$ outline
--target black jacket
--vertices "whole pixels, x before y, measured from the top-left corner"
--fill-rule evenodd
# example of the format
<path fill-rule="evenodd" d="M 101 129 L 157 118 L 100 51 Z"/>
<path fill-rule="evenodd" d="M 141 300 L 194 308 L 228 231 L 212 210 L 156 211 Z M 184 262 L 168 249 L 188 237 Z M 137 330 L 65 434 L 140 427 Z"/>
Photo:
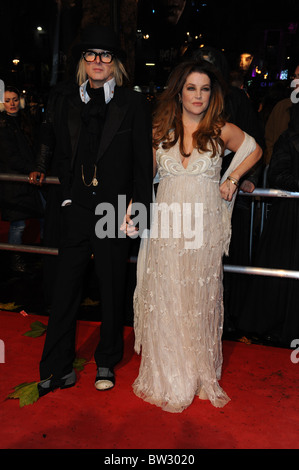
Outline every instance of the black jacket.
<path fill-rule="evenodd" d="M 299 192 L 299 132 L 288 129 L 280 136 L 274 147 L 273 153 L 270 161 L 268 173 L 268 179 L 270 187 L 293 192 Z"/>
<path fill-rule="evenodd" d="M 94 199 L 93 208 L 100 203 L 110 203 L 117 208 L 118 195 L 125 195 L 127 199 L 144 204 L 149 216 L 152 197 L 153 166 L 152 151 L 151 118 L 149 106 L 144 96 L 127 88 L 115 86 L 114 96 L 108 106 L 106 117 L 96 161 L 99 184 L 96 188 L 91 187 Z M 72 83 L 58 85 L 52 92 L 50 96 L 46 114 L 46 120 L 42 127 L 42 151 L 39 156 L 39 161 L 36 167 L 41 171 L 49 169 L 48 174 L 59 177 L 61 184 L 61 202 L 66 199 L 74 200 L 73 187 L 75 162 L 82 123 L 81 119 L 82 103 L 77 85 Z"/>
<path fill-rule="evenodd" d="M 23 129 L 23 125 L 25 118 L 20 110 L 18 117 L 9 116 L 4 111 L 0 116 L 0 173 L 17 174 L 21 174 L 28 175 L 34 168 L 34 157 L 32 149 L 32 142 L 30 142 L 29 133 L 27 136 Z M 12 221 L 43 216 L 43 209 L 39 193 L 37 188 L 32 186 L 28 183 L 6 182 L 0 182 L 0 193 L 1 215 L 2 220 Z"/>

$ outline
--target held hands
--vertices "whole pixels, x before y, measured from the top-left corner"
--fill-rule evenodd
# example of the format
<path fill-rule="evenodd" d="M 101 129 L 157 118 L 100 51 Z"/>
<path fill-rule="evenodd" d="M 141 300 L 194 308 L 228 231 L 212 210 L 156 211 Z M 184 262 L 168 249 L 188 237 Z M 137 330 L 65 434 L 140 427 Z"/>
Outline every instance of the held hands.
<path fill-rule="evenodd" d="M 231 201 L 234 193 L 236 192 L 239 185 L 239 181 L 231 176 L 227 176 L 229 177 L 220 185 L 220 193 L 222 198 L 227 201 Z"/>
<path fill-rule="evenodd" d="M 132 201 L 131 201 L 127 209 L 127 211 L 125 217 L 124 217 L 122 225 L 120 226 L 120 230 L 124 232 L 128 236 L 131 238 L 136 238 L 138 235 L 138 228 L 134 226 L 133 222 L 131 219 L 131 211 Z"/>
<path fill-rule="evenodd" d="M 44 173 L 38 171 L 34 171 L 29 174 L 29 182 L 36 185 L 41 186 L 43 181 L 44 181 L 45 175 Z"/>

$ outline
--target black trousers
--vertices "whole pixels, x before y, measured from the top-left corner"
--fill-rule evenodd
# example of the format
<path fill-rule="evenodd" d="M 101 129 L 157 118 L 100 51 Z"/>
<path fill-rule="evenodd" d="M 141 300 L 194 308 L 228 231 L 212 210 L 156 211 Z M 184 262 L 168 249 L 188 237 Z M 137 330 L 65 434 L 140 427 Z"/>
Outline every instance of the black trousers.
<path fill-rule="evenodd" d="M 52 376 L 61 377 L 71 372 L 75 354 L 76 325 L 77 315 L 81 301 L 84 278 L 91 254 L 94 254 L 95 271 L 99 281 L 99 289 L 102 314 L 99 342 L 94 355 L 97 366 L 113 368 L 122 358 L 123 352 L 123 330 L 125 306 L 127 262 L 130 238 L 108 238 L 99 239 L 95 233 L 95 225 L 97 220 L 94 212 L 74 203 L 63 209 L 62 238 L 59 253 L 58 268 L 52 306 L 47 329 L 47 333 L 43 352 L 40 364 L 40 375 L 41 381 Z"/>

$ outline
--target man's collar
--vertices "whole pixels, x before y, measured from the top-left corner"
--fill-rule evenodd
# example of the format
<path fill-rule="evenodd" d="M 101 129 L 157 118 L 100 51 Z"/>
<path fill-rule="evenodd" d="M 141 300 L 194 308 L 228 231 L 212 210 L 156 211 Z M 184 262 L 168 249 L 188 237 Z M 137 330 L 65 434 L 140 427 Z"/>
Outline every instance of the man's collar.
<path fill-rule="evenodd" d="M 114 89 L 116 84 L 115 82 L 115 78 L 113 78 L 106 82 L 105 81 L 104 88 L 105 100 L 106 104 L 110 102 L 114 95 Z M 88 81 L 87 79 L 79 88 L 80 96 L 81 99 L 85 104 L 89 102 L 90 98 L 88 94 L 86 89 Z"/>

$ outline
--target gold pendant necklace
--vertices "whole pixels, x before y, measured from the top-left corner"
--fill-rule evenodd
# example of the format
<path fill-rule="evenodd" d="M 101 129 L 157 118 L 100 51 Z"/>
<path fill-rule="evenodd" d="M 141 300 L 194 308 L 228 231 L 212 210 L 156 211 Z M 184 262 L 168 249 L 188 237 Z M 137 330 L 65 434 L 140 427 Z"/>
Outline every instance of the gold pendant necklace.
<path fill-rule="evenodd" d="M 96 176 L 97 172 L 97 168 L 95 164 L 94 166 L 94 174 L 91 182 L 89 183 L 91 184 L 86 184 L 84 175 L 83 166 L 82 164 L 81 167 L 82 180 L 85 186 L 90 187 L 91 185 L 96 186 L 98 185 L 98 180 Z"/>

